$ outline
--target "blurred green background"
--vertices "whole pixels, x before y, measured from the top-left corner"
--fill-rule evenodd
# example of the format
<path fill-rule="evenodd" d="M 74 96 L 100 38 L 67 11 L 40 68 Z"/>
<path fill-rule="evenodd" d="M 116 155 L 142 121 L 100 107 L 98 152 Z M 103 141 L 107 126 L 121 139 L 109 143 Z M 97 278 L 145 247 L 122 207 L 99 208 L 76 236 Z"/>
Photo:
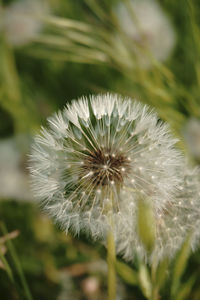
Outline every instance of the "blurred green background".
<path fill-rule="evenodd" d="M 29 289 L 33 299 L 63 300 L 72 299 L 106 299 L 107 281 L 106 251 L 103 246 L 92 242 L 83 236 L 75 238 L 70 235 L 66 236 L 40 209 L 34 201 L 29 186 L 27 163 L 32 138 L 39 130 L 40 126 L 46 124 L 46 118 L 72 100 L 84 95 L 110 91 L 135 98 L 154 107 L 161 119 L 169 122 L 175 135 L 180 139 L 179 145 L 193 165 L 198 165 L 200 161 L 200 2 L 196 0 L 162 0 L 155 2 L 160 4 L 158 11 L 158 18 L 167 19 L 172 29 L 155 34 L 139 32 L 136 37 L 129 34 L 131 30 L 130 24 L 126 25 L 119 8 L 124 5 L 128 11 L 135 0 L 79 0 L 13 1 L 3 0 L 0 5 L 0 217 L 1 223 L 0 246 L 0 299 L 28 299 Z M 119 257 L 117 299 L 145 299 L 145 285 L 137 280 L 141 262 L 130 265 L 124 265 Z M 176 299 L 200 299 L 200 250 L 189 256 L 180 284 L 180 292 Z M 157 13 L 150 15 L 149 5 L 156 1 L 145 0 L 143 10 L 150 18 L 137 18 L 137 9 L 133 10 L 129 17 L 142 24 L 157 20 Z M 164 59 L 160 60 L 151 48 L 155 37 L 159 53 L 165 52 L 165 43 L 171 30 L 173 35 L 173 45 Z M 162 289 L 162 299 L 170 299 L 169 292 L 170 277 Z M 165 22 L 164 29 L 169 24 Z M 158 25 L 153 26 L 158 29 Z"/>

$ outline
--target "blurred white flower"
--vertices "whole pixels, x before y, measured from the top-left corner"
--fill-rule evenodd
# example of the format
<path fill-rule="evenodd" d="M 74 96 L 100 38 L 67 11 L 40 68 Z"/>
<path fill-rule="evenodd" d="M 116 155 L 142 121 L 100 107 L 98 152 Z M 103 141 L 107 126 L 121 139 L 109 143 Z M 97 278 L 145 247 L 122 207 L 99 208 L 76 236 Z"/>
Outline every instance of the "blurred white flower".
<path fill-rule="evenodd" d="M 117 7 L 116 11 L 120 26 L 130 39 L 129 43 L 132 50 L 135 54 L 138 63 L 143 67 L 147 68 L 151 66 L 151 54 L 153 58 L 161 62 L 167 59 L 171 53 L 175 45 L 176 40 L 176 36 L 174 30 L 170 21 L 160 6 L 156 1 L 152 0 L 131 0 L 130 4 L 133 11 L 133 15 L 128 9 L 122 0 Z M 118 39 L 118 46 L 125 55 L 126 50 Z"/>
<path fill-rule="evenodd" d="M 112 216 L 114 226 L 111 230 L 123 232 L 121 225 L 127 234 L 131 217 L 136 221 L 135 216 L 138 200 L 141 194 L 148 198 L 156 213 L 161 213 L 166 206 L 172 202 L 177 189 L 180 184 L 180 179 L 177 174 L 182 165 L 182 157 L 174 146 L 176 141 L 171 135 L 167 125 L 159 121 L 157 115 L 145 105 L 127 98 L 123 100 L 120 96 L 107 94 L 78 99 L 66 107 L 63 112 L 59 112 L 48 120 L 49 129 L 43 128 L 40 135 L 36 136 L 32 149 L 30 164 L 33 191 L 38 198 L 42 200 L 45 208 L 63 228 L 66 232 L 70 229 L 77 234 L 82 230 L 94 238 L 104 238 L 110 228 L 110 217 Z"/>
<path fill-rule="evenodd" d="M 3 31 L 3 33 L 6 37 L 7 41 L 13 46 L 22 46 L 30 42 L 35 38 L 42 28 L 41 16 L 42 16 L 48 12 L 47 6 L 46 6 L 44 1 L 34 0 L 19 0 L 14 2 L 10 5 L 1 10 L 0 27 L 0 31 Z"/>
<path fill-rule="evenodd" d="M 187 122 L 184 128 L 183 135 L 189 151 L 191 155 L 192 155 L 194 159 L 200 160 L 200 120 L 195 118 L 190 118 Z"/>
<path fill-rule="evenodd" d="M 19 137 L 5 139 L 0 141 L 0 198 L 22 200 L 29 200 L 34 198 L 29 188 L 29 179 L 26 170 L 25 159 L 26 161 L 27 142 L 29 145 L 30 141 L 26 136 L 17 136 Z"/>

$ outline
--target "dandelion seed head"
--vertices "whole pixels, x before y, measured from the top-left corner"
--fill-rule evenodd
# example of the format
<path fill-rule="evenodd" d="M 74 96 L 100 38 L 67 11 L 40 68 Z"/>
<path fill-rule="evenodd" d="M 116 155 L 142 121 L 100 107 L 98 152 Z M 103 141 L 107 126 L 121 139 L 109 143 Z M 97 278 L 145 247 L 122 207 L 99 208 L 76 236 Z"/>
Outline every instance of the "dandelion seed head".
<path fill-rule="evenodd" d="M 66 231 L 70 229 L 76 234 L 83 230 L 94 238 L 104 238 L 110 226 L 110 214 L 114 220 L 116 235 L 119 228 L 123 226 L 125 231 L 121 236 L 128 236 L 130 226 L 134 227 L 132 223 L 136 218 L 138 195 L 142 194 L 147 197 L 157 212 L 163 209 L 172 202 L 175 193 L 180 185 L 180 178 L 177 174 L 182 164 L 182 156 L 175 147 L 176 141 L 171 135 L 167 125 L 159 121 L 157 116 L 149 107 L 129 98 L 124 99 L 118 95 L 105 94 L 83 98 L 68 104 L 66 108 L 48 119 L 48 127 L 42 129 L 40 134 L 35 137 L 35 141 L 32 147 L 30 162 L 33 189 L 37 198 L 43 201 L 44 207 Z M 166 167 L 161 163 L 166 161 Z"/>

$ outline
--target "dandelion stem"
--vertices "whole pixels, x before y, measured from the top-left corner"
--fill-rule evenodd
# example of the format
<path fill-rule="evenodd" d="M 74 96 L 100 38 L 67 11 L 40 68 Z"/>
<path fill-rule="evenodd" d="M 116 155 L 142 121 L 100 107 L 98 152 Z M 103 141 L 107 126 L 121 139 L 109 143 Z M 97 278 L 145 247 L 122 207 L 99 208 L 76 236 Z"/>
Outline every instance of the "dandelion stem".
<path fill-rule="evenodd" d="M 113 233 L 111 230 L 108 234 L 107 239 L 107 254 L 108 272 L 108 300 L 112 300 L 116 299 L 116 280 L 115 263 L 116 259 L 115 250 L 115 245 Z"/>
<path fill-rule="evenodd" d="M 152 291 L 151 300 L 158 300 L 159 298 L 159 291 L 158 286 L 157 286 L 153 284 L 152 289 Z"/>

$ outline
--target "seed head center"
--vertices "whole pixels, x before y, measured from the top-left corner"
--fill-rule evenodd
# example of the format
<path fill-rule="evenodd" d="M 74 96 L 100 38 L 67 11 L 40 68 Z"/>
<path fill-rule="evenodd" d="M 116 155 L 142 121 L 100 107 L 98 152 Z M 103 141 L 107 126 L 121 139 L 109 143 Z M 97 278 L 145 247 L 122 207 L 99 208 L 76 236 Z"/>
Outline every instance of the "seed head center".
<path fill-rule="evenodd" d="M 96 187 L 108 185 L 119 184 L 123 183 L 124 179 L 128 175 L 130 168 L 130 159 L 125 155 L 121 152 L 117 152 L 113 153 L 110 149 L 100 149 L 89 154 L 82 165 L 83 175 L 87 173 L 93 174 L 90 178 L 91 181 Z"/>

